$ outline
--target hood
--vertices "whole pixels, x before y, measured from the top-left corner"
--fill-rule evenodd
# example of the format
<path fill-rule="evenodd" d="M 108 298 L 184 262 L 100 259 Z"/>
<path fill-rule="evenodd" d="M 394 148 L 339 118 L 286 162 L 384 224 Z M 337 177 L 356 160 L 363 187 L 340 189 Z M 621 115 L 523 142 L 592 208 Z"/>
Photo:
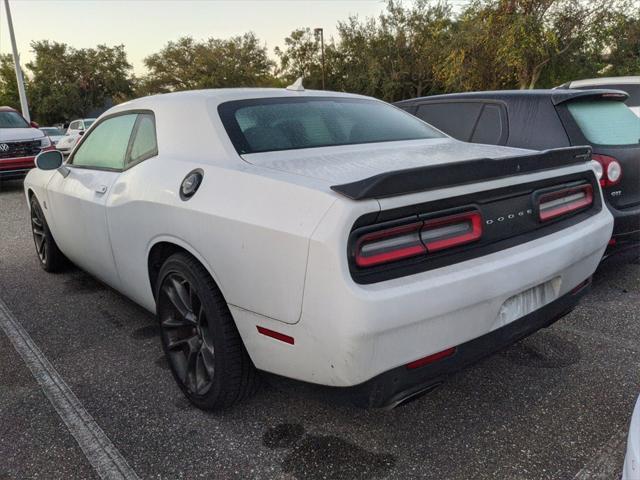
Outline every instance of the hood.
<path fill-rule="evenodd" d="M 40 130 L 33 128 L 0 128 L 0 143 L 5 142 L 19 141 L 39 139 L 45 136 Z"/>
<path fill-rule="evenodd" d="M 497 158 L 532 153 L 528 150 L 497 146 L 466 143 L 449 138 L 339 146 L 247 154 L 241 156 L 244 160 L 254 165 L 326 181 L 332 184 L 352 182 L 386 172 L 484 158 Z"/>

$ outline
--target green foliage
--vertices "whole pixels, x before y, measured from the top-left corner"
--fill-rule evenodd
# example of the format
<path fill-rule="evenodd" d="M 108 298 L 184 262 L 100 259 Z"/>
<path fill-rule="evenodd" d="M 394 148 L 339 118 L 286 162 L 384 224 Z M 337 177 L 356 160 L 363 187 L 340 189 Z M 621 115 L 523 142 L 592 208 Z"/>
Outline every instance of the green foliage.
<path fill-rule="evenodd" d="M 11 54 L 2 54 L 0 57 L 0 106 L 9 106 L 20 111 L 20 104 L 14 65 L 13 58 Z"/>
<path fill-rule="evenodd" d="M 161 51 L 145 58 L 144 62 L 150 73 L 139 81 L 135 92 L 139 95 L 194 89 L 213 88 L 270 86 L 275 82 L 271 72 L 274 63 L 268 58 L 266 46 L 262 45 L 253 33 L 248 33 L 241 36 L 233 37 L 227 40 L 211 38 L 203 42 L 198 42 L 190 37 L 183 37 L 174 42 L 170 41 Z"/>
<path fill-rule="evenodd" d="M 92 111 L 124 100 L 132 95 L 132 81 L 130 77 L 131 66 L 128 62 L 123 46 L 108 47 L 100 44 L 94 49 L 75 49 L 61 43 L 45 41 L 31 43 L 36 58 L 26 65 L 31 74 L 28 84 L 29 103 L 33 118 L 43 124 L 49 124 L 64 120 L 87 116 Z"/>
<path fill-rule="evenodd" d="M 439 93 L 474 90 L 551 87 L 579 78 L 640 74 L 640 0 L 471 0 L 458 12 L 445 0 L 387 0 L 386 8 L 378 17 L 362 19 L 353 16 L 337 24 L 337 38 L 325 38 L 325 77 L 326 89 L 371 95 L 389 101 Z M 100 45 L 93 49 L 74 49 L 65 44 L 45 41 L 31 43 L 36 58 L 26 66 L 26 86 L 33 118 L 42 123 L 50 123 L 85 116 L 91 111 L 131 97 L 182 90 L 208 88 L 285 86 L 301 75 L 307 88 L 322 88 L 321 44 L 313 29 L 298 28 L 285 38 L 283 47 L 275 49 L 277 63 L 269 58 L 267 48 L 252 32 L 227 39 L 210 38 L 201 42 L 187 36 L 167 43 L 163 49 L 144 58 L 148 73 L 140 78 L 133 77 L 123 46 L 109 47 Z M 19 107 L 12 57 L 3 54 L 0 58 L 0 103 Z"/>

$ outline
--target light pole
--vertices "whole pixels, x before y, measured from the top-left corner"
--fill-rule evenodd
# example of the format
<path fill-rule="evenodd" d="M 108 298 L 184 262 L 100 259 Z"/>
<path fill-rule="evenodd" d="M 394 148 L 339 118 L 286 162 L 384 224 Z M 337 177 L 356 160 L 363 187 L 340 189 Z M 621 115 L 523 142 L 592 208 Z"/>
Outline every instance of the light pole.
<path fill-rule="evenodd" d="M 322 88 L 324 91 L 325 87 L 325 62 L 324 49 L 323 32 L 323 28 L 315 28 L 314 30 L 314 34 L 320 37 L 321 47 L 321 57 L 322 79 Z"/>
<path fill-rule="evenodd" d="M 8 0 L 4 0 L 7 17 L 8 25 L 12 47 L 17 83 L 22 113 L 23 117 L 30 123 L 30 118 L 24 85 L 24 81 L 20 65 L 15 38 L 10 10 Z"/>

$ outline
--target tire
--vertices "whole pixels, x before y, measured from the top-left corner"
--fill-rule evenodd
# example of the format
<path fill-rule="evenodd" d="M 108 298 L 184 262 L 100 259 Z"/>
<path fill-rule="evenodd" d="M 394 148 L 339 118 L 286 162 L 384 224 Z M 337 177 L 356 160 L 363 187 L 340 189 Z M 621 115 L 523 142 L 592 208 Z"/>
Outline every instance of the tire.
<path fill-rule="evenodd" d="M 30 212 L 32 232 L 37 255 L 41 266 L 46 271 L 52 273 L 61 271 L 67 265 L 67 259 L 59 249 L 52 235 L 47 223 L 43 212 L 37 199 L 34 194 L 30 201 Z"/>
<path fill-rule="evenodd" d="M 203 410 L 216 410 L 230 407 L 255 393 L 259 385 L 258 373 L 250 359 L 222 294 L 204 267 L 190 255 L 181 252 L 173 255 L 166 260 L 160 270 L 156 286 L 157 316 L 160 325 L 162 346 L 176 382 L 191 403 Z"/>

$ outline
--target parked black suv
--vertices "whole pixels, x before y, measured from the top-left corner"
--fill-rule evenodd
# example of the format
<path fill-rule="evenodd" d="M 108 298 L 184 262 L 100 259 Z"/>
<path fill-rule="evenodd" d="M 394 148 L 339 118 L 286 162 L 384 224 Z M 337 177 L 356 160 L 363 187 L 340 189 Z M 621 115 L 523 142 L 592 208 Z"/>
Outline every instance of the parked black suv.
<path fill-rule="evenodd" d="M 432 96 L 402 101 L 395 104 L 459 140 L 539 150 L 580 145 L 591 145 L 593 150 L 594 167 L 598 172 L 605 200 L 615 218 L 614 235 L 611 246 L 636 245 L 640 240 L 640 119 L 624 103 L 628 96 L 625 92 L 614 90 L 580 90 L 554 89 L 550 90 L 538 90 L 475 92 Z"/>

